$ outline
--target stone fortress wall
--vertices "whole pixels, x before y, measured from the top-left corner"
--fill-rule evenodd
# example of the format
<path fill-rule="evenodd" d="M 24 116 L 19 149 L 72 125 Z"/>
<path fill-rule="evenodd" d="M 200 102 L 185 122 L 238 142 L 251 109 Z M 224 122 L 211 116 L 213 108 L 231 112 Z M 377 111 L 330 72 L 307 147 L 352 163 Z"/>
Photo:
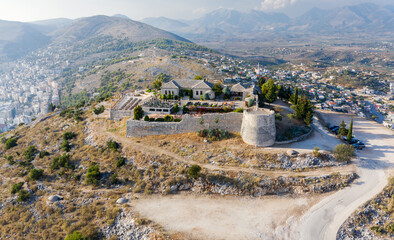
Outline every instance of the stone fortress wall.
<path fill-rule="evenodd" d="M 202 117 L 193 117 L 187 114 L 186 114 L 181 122 L 152 122 L 131 120 L 127 121 L 127 137 L 139 137 L 153 135 L 166 135 L 188 133 L 192 132 L 196 132 L 202 129 L 211 128 L 219 128 L 224 129 L 230 132 L 240 132 L 243 117 L 242 113 L 230 112 L 232 113 L 218 114 L 207 114 L 203 115 L 203 120 L 204 122 L 203 127 L 200 123 Z M 214 123 L 216 118 L 219 120 L 218 123 Z"/>
<path fill-rule="evenodd" d="M 265 147 L 274 145 L 276 137 L 275 112 L 271 110 L 264 109 L 260 109 L 254 110 L 244 111 L 242 124 L 241 131 L 241 135 L 245 143 L 256 146 Z"/>
<path fill-rule="evenodd" d="M 222 114 L 206 114 L 202 116 L 204 123 L 202 127 L 200 123 L 202 117 L 194 117 L 186 114 L 181 122 L 153 122 L 130 120 L 127 121 L 127 137 L 140 137 L 154 135 L 166 135 L 196 132 L 202 129 L 213 128 L 220 128 L 235 133 L 241 133 L 243 140 L 248 144 L 256 146 L 270 146 L 274 144 L 276 136 L 275 115 L 274 111 L 263 109 L 258 109 L 256 110 L 244 111 L 244 113 L 236 113 L 234 112 Z M 216 119 L 219 119 L 218 123 L 214 123 Z"/>

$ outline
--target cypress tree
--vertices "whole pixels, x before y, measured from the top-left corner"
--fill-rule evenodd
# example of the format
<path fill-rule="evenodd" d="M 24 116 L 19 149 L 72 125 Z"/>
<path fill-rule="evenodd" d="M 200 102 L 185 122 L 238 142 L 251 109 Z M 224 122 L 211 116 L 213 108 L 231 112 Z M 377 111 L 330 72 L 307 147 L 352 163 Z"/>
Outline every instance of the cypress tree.
<path fill-rule="evenodd" d="M 353 123 L 353 119 L 352 117 L 348 132 L 347 136 L 347 140 L 349 144 L 350 143 L 352 139 L 352 133 Z"/>

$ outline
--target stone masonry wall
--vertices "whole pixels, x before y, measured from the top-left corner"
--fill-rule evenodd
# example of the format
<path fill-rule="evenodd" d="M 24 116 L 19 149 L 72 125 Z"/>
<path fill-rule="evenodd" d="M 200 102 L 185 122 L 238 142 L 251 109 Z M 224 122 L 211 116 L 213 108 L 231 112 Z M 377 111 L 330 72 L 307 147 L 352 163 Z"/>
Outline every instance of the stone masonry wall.
<path fill-rule="evenodd" d="M 276 137 L 275 112 L 270 110 L 264 109 L 260 109 L 258 110 L 244 111 L 244 113 L 241 131 L 241 135 L 243 139 L 247 144 L 256 146 L 265 147 L 274 145 Z"/>
<path fill-rule="evenodd" d="M 239 113 L 231 112 L 232 113 L 220 114 L 207 114 L 203 115 L 204 123 L 202 127 L 200 123 L 201 119 L 200 117 L 193 117 L 189 115 L 185 115 L 181 122 L 152 122 L 129 120 L 127 122 L 127 137 L 139 137 L 153 135 L 162 135 L 179 134 L 192 132 L 196 132 L 203 128 L 205 129 L 210 127 L 215 128 L 217 127 L 235 133 L 239 133 L 241 129 L 243 114 Z M 216 118 L 220 119 L 219 120 L 218 124 L 214 123 Z"/>
<path fill-rule="evenodd" d="M 113 120 L 120 120 L 126 117 L 132 117 L 133 115 L 133 110 L 112 110 L 111 108 L 110 113 L 110 119 Z"/>

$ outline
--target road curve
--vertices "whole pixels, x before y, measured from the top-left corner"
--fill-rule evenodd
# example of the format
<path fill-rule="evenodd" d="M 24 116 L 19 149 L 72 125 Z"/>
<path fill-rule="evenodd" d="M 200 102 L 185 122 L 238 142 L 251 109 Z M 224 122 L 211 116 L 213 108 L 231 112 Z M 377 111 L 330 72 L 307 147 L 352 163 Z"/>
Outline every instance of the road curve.
<path fill-rule="evenodd" d="M 348 217 L 361 205 L 383 190 L 387 183 L 387 172 L 393 170 L 394 160 L 394 136 L 392 131 L 376 123 L 360 118 L 355 118 L 354 131 L 356 138 L 363 140 L 367 146 L 364 150 L 356 152 L 359 158 L 356 162 L 357 170 L 360 177 L 352 185 L 333 194 L 324 199 L 315 205 L 301 218 L 297 227 L 295 228 L 292 239 L 314 240 L 317 239 L 335 239 L 339 228 Z M 333 113 L 329 113 L 331 122 L 337 124 L 343 119 L 349 123 L 351 116 Z"/>

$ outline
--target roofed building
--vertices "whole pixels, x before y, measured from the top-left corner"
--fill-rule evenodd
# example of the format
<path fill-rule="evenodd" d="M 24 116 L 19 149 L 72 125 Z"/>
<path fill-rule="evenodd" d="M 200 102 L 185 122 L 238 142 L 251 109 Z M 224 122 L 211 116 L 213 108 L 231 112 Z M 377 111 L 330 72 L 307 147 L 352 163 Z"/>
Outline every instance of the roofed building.
<path fill-rule="evenodd" d="M 242 100 L 245 100 L 248 96 L 259 95 L 257 94 L 261 93 L 261 89 L 259 88 L 254 84 L 249 84 L 240 83 L 233 85 L 230 90 L 232 96 L 238 96 L 242 98 Z"/>
<path fill-rule="evenodd" d="M 192 92 L 192 98 L 196 99 L 200 99 L 202 97 L 207 93 L 210 99 L 214 99 L 215 97 L 214 91 L 212 90 L 213 84 L 209 82 L 202 80 L 172 80 L 169 82 L 164 84 L 161 88 L 161 94 L 166 96 L 171 94 L 175 97 L 176 96 L 180 96 L 182 91 L 187 90 L 191 90 Z"/>

